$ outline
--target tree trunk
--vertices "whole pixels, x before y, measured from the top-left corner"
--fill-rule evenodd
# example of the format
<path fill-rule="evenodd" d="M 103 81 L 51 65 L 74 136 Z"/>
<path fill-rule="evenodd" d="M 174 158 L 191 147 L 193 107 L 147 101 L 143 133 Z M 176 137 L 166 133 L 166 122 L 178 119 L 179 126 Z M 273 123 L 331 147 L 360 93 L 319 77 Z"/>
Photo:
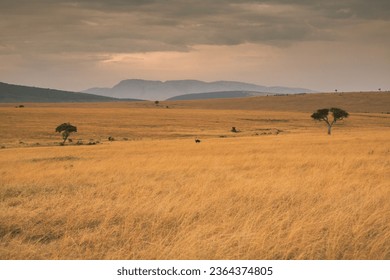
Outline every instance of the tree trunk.
<path fill-rule="evenodd" d="M 328 125 L 328 135 L 331 135 L 331 130 L 332 126 L 330 125 Z"/>
<path fill-rule="evenodd" d="M 63 143 L 64 145 L 66 141 L 69 135 L 70 134 L 66 131 L 64 131 L 63 134 L 63 141 L 64 139 Z"/>

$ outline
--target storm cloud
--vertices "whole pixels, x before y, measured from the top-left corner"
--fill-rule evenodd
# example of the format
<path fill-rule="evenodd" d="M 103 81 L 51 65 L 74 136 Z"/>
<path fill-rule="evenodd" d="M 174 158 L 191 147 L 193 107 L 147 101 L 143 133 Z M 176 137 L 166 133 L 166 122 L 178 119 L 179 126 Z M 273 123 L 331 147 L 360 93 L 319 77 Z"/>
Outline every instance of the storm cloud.
<path fill-rule="evenodd" d="M 320 1 L 298 0 L 293 1 L 281 0 L 218 0 L 214 1 L 178 0 L 142 0 L 138 1 L 116 0 L 111 1 L 95 0 L 68 1 L 60 0 L 39 0 L 35 1 L 11 0 L 1 0 L 0 5 L 0 56 L 2 60 L 11 63 L 17 72 L 16 67 L 28 67 L 34 65 L 43 69 L 56 63 L 67 68 L 66 62 L 89 65 L 110 59 L 107 55 L 139 53 L 168 52 L 178 52 L 189 53 L 201 46 L 226 46 L 255 45 L 270 46 L 275 48 L 288 49 L 296 44 L 322 42 L 333 42 L 354 45 L 362 44 L 390 46 L 390 2 L 386 0 L 365 1 L 361 0 L 338 0 Z M 385 51 L 383 59 L 389 58 Z"/>
<path fill-rule="evenodd" d="M 182 0 L 162 1 L 119 1 L 98 1 L 86 0 L 73 2 L 56 0 L 58 1 L 3 1 L 0 7 L 2 22 L 1 26 L 2 46 L 16 52 L 25 51 L 51 52 L 64 51 L 93 51 L 126 52 L 178 50 L 185 50 L 194 45 L 232 45 L 246 43 L 287 44 L 296 41 L 326 39 L 324 40 L 340 39 L 337 35 L 337 29 L 361 21 L 389 19 L 390 1 L 218 1 L 186 1 Z"/>

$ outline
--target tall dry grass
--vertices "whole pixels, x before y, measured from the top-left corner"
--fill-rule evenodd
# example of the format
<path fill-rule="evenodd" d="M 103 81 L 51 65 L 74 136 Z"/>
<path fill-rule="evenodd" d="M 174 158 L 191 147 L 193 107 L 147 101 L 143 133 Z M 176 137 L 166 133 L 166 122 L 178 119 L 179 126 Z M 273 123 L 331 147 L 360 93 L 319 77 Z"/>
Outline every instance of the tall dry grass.
<path fill-rule="evenodd" d="M 390 259 L 390 219 L 389 140 L 390 114 L 383 114 L 389 95 L 358 95 L 347 98 L 343 95 L 316 95 L 228 100 L 162 103 L 158 108 L 152 102 L 97 104 L 26 104 L 26 108 L 15 108 L 4 103 L 0 107 L 0 168 L 0 259 Z M 310 120 L 311 108 L 322 108 L 330 102 L 347 110 L 352 114 L 347 120 L 336 124 L 331 137 L 327 136 L 325 125 Z M 68 121 L 78 127 L 78 132 L 72 135 L 74 142 L 63 147 L 57 146 L 62 138 L 53 131 L 57 125 Z M 98 145 L 78 146 L 73 143 L 77 141 L 100 141 Z M 196 136 L 203 140 L 199 145 L 193 141 Z M 107 142 L 108 135 L 119 141 Z M 229 132 L 234 125 L 240 133 Z"/>
<path fill-rule="evenodd" d="M 9 148 L 0 150 L 0 259 L 390 259 L 390 231 L 389 130 L 383 130 L 386 122 L 369 129 L 350 127 L 337 127 L 331 137 L 326 135 L 326 128 L 322 127 L 276 135 L 266 135 L 225 138 L 210 137 L 197 144 L 190 138 L 104 143 L 96 146 L 84 146 Z"/>

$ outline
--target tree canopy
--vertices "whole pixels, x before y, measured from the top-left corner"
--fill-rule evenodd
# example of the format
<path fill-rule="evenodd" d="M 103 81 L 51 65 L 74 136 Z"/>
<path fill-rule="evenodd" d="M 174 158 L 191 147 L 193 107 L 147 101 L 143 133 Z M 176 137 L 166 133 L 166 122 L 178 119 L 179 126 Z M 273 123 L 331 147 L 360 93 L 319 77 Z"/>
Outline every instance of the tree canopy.
<path fill-rule="evenodd" d="M 58 126 L 57 127 L 55 131 L 61 133 L 62 133 L 63 139 L 64 140 L 63 143 L 64 144 L 67 139 L 72 132 L 77 132 L 77 127 L 72 125 L 69 123 L 64 123 Z"/>
<path fill-rule="evenodd" d="M 327 108 L 323 109 L 319 109 L 311 115 L 311 116 L 314 120 L 323 121 L 328 125 L 328 132 L 329 136 L 331 133 L 331 129 L 334 123 L 335 123 L 339 120 L 343 120 L 343 119 L 348 117 L 349 113 L 342 109 L 338 108 L 332 108 L 328 109 Z"/>

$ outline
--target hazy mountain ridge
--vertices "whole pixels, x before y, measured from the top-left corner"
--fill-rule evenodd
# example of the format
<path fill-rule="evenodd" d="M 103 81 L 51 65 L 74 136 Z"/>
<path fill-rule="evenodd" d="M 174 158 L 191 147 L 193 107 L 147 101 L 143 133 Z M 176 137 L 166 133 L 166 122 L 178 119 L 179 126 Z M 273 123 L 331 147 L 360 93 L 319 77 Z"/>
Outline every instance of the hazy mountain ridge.
<path fill-rule="evenodd" d="M 110 97 L 121 98 L 131 98 L 151 100 L 165 100 L 174 97 L 188 94 L 203 93 L 238 91 L 257 92 L 261 92 L 267 94 L 284 94 L 288 93 L 292 94 L 299 93 L 313 93 L 317 91 L 303 88 L 281 87 L 268 87 L 254 84 L 232 81 L 223 81 L 207 82 L 196 80 L 169 80 L 164 82 L 162 81 L 135 79 L 128 79 L 120 82 L 112 88 L 94 88 L 88 89 L 82 92 L 93 94 L 96 94 Z M 203 97 L 208 98 L 208 94 Z"/>
<path fill-rule="evenodd" d="M 75 92 L 52 89 L 18 85 L 9 84 L 0 82 L 0 102 L 4 103 L 37 102 L 47 103 L 54 102 L 107 102 L 120 101 L 119 99 L 115 98 L 98 95 L 91 94 L 87 93 Z"/>

